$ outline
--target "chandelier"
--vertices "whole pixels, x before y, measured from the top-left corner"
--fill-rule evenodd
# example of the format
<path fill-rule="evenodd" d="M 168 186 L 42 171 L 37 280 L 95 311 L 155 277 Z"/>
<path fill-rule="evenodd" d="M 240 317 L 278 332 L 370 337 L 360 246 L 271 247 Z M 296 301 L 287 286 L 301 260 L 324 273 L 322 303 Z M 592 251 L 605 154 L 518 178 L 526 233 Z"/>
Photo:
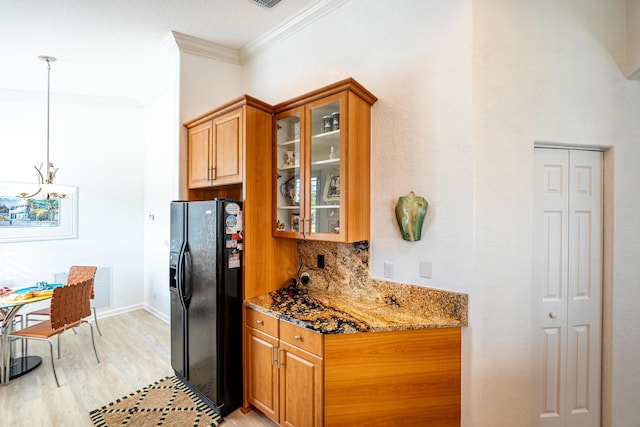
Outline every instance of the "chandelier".
<path fill-rule="evenodd" d="M 47 63 L 47 134 L 46 141 L 47 145 L 46 158 L 46 163 L 42 163 L 39 168 L 34 166 L 38 174 L 38 187 L 37 191 L 28 191 L 20 192 L 16 197 L 25 198 L 30 198 L 40 194 L 44 199 L 59 198 L 66 198 L 76 190 L 76 187 L 59 185 L 54 184 L 55 176 L 58 170 L 49 160 L 50 144 L 49 138 L 50 118 L 50 81 L 51 63 L 56 61 L 56 57 L 44 56 L 37 57 L 41 60 Z"/>

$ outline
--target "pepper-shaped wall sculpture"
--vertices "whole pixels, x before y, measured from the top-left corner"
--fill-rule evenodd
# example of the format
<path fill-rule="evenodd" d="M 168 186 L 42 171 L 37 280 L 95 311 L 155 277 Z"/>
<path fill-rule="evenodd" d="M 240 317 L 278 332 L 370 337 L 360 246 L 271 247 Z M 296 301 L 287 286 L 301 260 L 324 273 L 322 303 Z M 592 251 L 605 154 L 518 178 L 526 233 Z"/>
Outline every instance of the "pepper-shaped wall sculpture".
<path fill-rule="evenodd" d="M 421 239 L 421 231 L 428 206 L 428 202 L 422 197 L 416 196 L 412 190 L 408 195 L 399 197 L 398 201 L 395 208 L 395 214 L 403 239 L 409 241 L 417 241 Z"/>

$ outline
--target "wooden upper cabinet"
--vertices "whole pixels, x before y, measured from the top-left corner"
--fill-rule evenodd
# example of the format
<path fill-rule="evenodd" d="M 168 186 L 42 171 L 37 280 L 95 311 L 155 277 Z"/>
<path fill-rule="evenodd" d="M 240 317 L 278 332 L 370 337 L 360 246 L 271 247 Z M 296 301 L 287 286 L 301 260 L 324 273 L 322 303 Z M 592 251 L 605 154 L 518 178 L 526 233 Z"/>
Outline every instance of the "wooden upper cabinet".
<path fill-rule="evenodd" d="M 225 184 L 238 183 L 242 181 L 243 152 L 242 145 L 243 138 L 242 129 L 242 108 L 213 119 L 213 139 L 215 148 L 212 152 L 213 158 L 212 163 L 212 179 L 215 184 Z"/>
<path fill-rule="evenodd" d="M 196 188 L 205 187 L 210 185 L 210 169 L 212 141 L 212 122 L 210 120 L 188 129 L 188 184 L 189 188 Z"/>
<path fill-rule="evenodd" d="M 239 107 L 233 110 L 220 114 L 213 113 L 210 117 L 186 124 L 188 131 L 188 163 L 187 167 L 188 181 L 188 188 L 193 189 L 241 183 L 243 178 L 243 108 Z"/>
<path fill-rule="evenodd" d="M 369 239 L 370 217 L 370 107 L 378 99 L 352 79 L 347 79 L 275 106 L 273 165 L 273 232 L 275 237 L 344 242 L 353 242 Z"/>

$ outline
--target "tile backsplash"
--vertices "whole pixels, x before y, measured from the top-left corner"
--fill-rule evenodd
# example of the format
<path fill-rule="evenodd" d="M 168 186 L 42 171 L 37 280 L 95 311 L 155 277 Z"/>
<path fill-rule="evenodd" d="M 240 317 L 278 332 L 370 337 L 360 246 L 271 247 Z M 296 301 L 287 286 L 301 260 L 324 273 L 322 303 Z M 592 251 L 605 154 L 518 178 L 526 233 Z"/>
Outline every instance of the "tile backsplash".
<path fill-rule="evenodd" d="M 467 325 L 467 314 L 468 296 L 465 294 L 382 280 L 372 279 L 369 273 L 369 242 L 343 243 L 307 241 L 298 241 L 298 252 L 302 265 L 302 270 L 309 273 L 310 281 L 307 287 L 310 293 L 321 295 L 340 296 L 348 297 L 352 301 L 357 301 L 400 307 L 422 313 L 429 306 L 430 314 L 455 317 Z M 324 255 L 324 268 L 318 268 L 318 255 Z"/>

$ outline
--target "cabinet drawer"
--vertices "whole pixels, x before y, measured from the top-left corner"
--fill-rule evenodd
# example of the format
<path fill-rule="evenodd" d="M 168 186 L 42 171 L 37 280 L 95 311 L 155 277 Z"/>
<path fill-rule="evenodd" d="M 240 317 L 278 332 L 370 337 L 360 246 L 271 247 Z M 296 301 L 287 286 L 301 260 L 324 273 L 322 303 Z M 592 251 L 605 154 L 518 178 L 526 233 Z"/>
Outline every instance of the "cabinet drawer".
<path fill-rule="evenodd" d="M 278 319 L 276 318 L 249 308 L 246 308 L 246 322 L 247 326 L 251 327 L 258 330 L 278 338 Z"/>
<path fill-rule="evenodd" d="M 285 321 L 280 320 L 280 340 L 299 348 L 305 350 L 318 356 L 323 358 L 323 338 L 321 334 L 295 325 Z"/>

